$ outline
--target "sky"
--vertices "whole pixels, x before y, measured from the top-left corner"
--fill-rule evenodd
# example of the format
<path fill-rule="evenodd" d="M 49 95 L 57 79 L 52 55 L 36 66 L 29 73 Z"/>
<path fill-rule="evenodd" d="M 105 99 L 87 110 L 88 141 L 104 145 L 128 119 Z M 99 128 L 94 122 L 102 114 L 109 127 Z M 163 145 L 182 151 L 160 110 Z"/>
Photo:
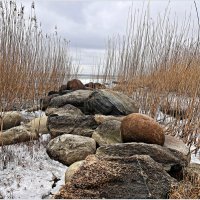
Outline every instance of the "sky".
<path fill-rule="evenodd" d="M 80 59 L 80 64 L 83 68 L 82 72 L 85 73 L 92 72 L 94 64 L 98 64 L 99 60 L 105 55 L 105 50 L 107 38 L 117 34 L 122 35 L 125 33 L 128 14 L 129 10 L 132 4 L 133 10 L 135 9 L 142 10 L 143 6 L 149 4 L 151 18 L 155 20 L 159 13 L 163 14 L 168 5 L 170 6 L 172 19 L 173 19 L 175 12 L 180 21 L 184 19 L 185 13 L 192 12 L 192 18 L 196 21 L 196 14 L 193 0 L 173 0 L 169 1 L 161 0 L 136 1 L 136 0 L 131 1 L 127 0 L 120 1 L 116 0 L 70 0 L 35 0 L 36 14 L 38 21 L 41 21 L 43 32 L 52 33 L 55 31 L 55 26 L 57 26 L 58 34 L 70 41 L 70 44 L 72 55 Z M 30 0 L 16 0 L 17 3 L 25 6 L 25 13 L 29 13 L 32 1 Z M 200 11 L 200 2 L 197 1 L 197 6 Z"/>

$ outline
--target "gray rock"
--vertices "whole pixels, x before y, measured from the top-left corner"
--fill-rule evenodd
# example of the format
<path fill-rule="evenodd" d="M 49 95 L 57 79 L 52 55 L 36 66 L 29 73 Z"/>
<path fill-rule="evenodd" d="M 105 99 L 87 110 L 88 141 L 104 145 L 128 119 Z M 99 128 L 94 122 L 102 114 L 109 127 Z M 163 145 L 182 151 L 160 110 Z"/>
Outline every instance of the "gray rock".
<path fill-rule="evenodd" d="M 167 172 L 175 177 L 179 175 L 179 174 L 186 165 L 187 167 L 188 161 L 184 155 L 180 152 L 175 150 L 172 150 L 162 146 L 154 144 L 138 143 L 123 143 L 119 144 L 115 144 L 104 146 L 99 147 L 97 150 L 96 154 L 101 156 L 128 157 L 135 155 L 148 155 L 157 162 L 161 164 Z"/>
<path fill-rule="evenodd" d="M 110 144 L 121 143 L 122 141 L 120 131 L 121 122 L 120 122 L 116 120 L 109 120 L 104 122 L 96 129 L 92 135 L 92 138 L 96 141 L 99 146 Z"/>
<path fill-rule="evenodd" d="M 84 136 L 91 137 L 93 133 L 93 130 L 97 128 L 97 124 L 94 118 L 94 116 L 90 115 L 85 115 L 77 108 L 71 105 L 66 105 L 62 108 L 54 109 L 48 117 L 47 124 L 48 130 L 49 128 L 50 133 L 53 138 L 60 135 L 65 134 L 71 134 L 80 135 Z"/>
<path fill-rule="evenodd" d="M 9 145 L 24 142 L 32 140 L 36 140 L 40 137 L 39 136 L 36 132 L 32 132 L 26 129 L 26 127 L 22 126 L 17 126 L 0 133 L 0 146 L 3 145 Z"/>
<path fill-rule="evenodd" d="M 16 126 L 19 126 L 22 121 L 24 120 L 22 114 L 16 111 L 9 111 L 11 112 L 7 112 L 3 113 L 3 114 L 0 119 L 0 129 L 2 124 L 3 124 L 3 130 L 6 130 Z M 2 121 L 3 119 L 3 123 Z"/>
<path fill-rule="evenodd" d="M 82 116 L 84 115 L 81 110 L 72 105 L 68 104 L 67 104 L 62 107 L 57 108 L 51 107 L 47 108 L 46 112 L 44 113 L 48 116 L 49 115 L 66 116 L 70 114 L 73 115 Z"/>
<path fill-rule="evenodd" d="M 135 106 L 135 104 L 133 100 L 127 96 L 119 92 L 116 92 L 111 90 L 101 89 L 103 90 L 99 90 L 93 91 L 86 102 L 85 107 L 87 111 L 88 112 L 92 114 L 114 115 L 129 115 L 127 114 L 138 112 L 139 109 Z"/>
<path fill-rule="evenodd" d="M 116 158 L 110 157 L 106 158 L 100 157 L 93 155 L 89 155 L 81 165 L 76 168 L 76 172 L 71 176 L 70 181 L 66 183 L 54 197 L 54 198 L 65 199 L 96 199 L 94 198 L 101 199 L 130 199 L 145 199 L 149 198 L 156 199 L 156 198 L 161 199 L 167 198 L 168 193 L 170 189 L 171 184 L 176 181 L 165 172 L 160 164 L 156 163 L 153 159 L 148 156 L 144 155 L 137 155 L 129 157 L 123 158 Z"/>
<path fill-rule="evenodd" d="M 68 166 L 72 164 L 77 161 L 79 161 L 85 159 L 87 155 L 94 154 L 96 151 L 96 142 L 91 138 L 75 135 L 65 134 L 51 140 L 48 145 L 47 148 L 47 152 L 49 156 L 49 157 L 62 163 Z"/>
<path fill-rule="evenodd" d="M 91 90 L 78 90 L 71 92 L 67 94 L 60 96 L 58 96 L 52 99 L 49 105 L 49 107 L 53 107 L 57 108 L 62 107 L 67 104 L 70 104 L 81 109 L 83 112 L 84 110 L 84 106 L 85 102 L 92 92 Z"/>
<path fill-rule="evenodd" d="M 190 162 L 191 156 L 190 150 L 189 149 L 183 141 L 175 137 L 169 135 L 165 135 L 165 140 L 164 147 L 166 147 L 172 150 L 176 150 L 182 153 L 188 161 L 189 162 Z"/>

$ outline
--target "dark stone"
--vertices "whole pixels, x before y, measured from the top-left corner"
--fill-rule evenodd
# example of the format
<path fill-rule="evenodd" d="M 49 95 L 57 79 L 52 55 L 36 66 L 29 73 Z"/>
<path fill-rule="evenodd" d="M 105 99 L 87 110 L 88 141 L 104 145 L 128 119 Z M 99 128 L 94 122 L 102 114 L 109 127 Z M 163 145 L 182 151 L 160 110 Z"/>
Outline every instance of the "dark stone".
<path fill-rule="evenodd" d="M 87 111 L 92 114 L 114 115 L 129 115 L 127 114 L 138 112 L 139 110 L 136 106 L 133 100 L 127 96 L 121 93 L 109 90 L 97 90 L 92 92 L 85 104 L 86 111 Z"/>
<path fill-rule="evenodd" d="M 55 94 L 59 94 L 59 92 L 55 91 L 50 91 L 49 93 L 48 91 L 48 96 L 50 96 Z"/>
<path fill-rule="evenodd" d="M 50 102 L 52 98 L 59 96 L 58 94 L 52 94 L 52 95 L 44 97 L 40 99 L 40 106 L 42 111 L 45 111 L 49 105 Z"/>
<path fill-rule="evenodd" d="M 129 157 L 135 155 L 148 155 L 157 162 L 161 164 L 167 172 L 169 172 L 174 177 L 181 172 L 184 167 L 188 165 L 188 161 L 187 157 L 182 154 L 181 152 L 163 147 L 159 145 L 154 144 L 136 143 L 132 142 L 134 143 L 127 143 L 115 144 L 104 146 L 99 147 L 97 150 L 96 154 L 102 156 L 107 157 L 105 156 L 122 157 Z"/>
<path fill-rule="evenodd" d="M 55 137 L 64 134 L 72 134 L 86 136 L 91 137 L 93 133 L 93 130 L 97 128 L 97 123 L 95 120 L 94 116 L 90 115 L 85 115 L 77 108 L 71 105 L 65 105 L 64 107 L 60 108 L 48 108 L 48 115 L 47 126 L 50 132 L 52 137 Z"/>

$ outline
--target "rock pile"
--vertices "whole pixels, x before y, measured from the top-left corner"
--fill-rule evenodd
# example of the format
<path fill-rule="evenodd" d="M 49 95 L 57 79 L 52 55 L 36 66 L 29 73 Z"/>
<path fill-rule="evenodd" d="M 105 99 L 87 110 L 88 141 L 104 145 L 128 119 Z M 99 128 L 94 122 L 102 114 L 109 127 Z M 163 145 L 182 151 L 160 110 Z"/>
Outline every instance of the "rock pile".
<path fill-rule="evenodd" d="M 34 133 L 32 137 L 38 138 L 40 133 L 50 133 L 52 138 L 47 147 L 47 152 L 49 157 L 71 167 L 66 171 L 66 183 L 54 197 L 55 198 L 138 198 L 166 198 L 171 185 L 175 183 L 182 178 L 182 170 L 188 164 L 190 155 L 188 150 L 183 143 L 164 135 L 163 128 L 153 119 L 146 115 L 140 114 L 135 102 L 130 98 L 122 93 L 106 89 L 101 85 L 91 83 L 84 85 L 79 80 L 75 79 L 60 87 L 59 91 L 51 91 L 48 96 L 41 99 L 41 106 L 47 115 L 41 119 L 42 127 L 39 127 L 40 121 L 31 122 L 25 126 L 27 131 L 25 134 Z"/>

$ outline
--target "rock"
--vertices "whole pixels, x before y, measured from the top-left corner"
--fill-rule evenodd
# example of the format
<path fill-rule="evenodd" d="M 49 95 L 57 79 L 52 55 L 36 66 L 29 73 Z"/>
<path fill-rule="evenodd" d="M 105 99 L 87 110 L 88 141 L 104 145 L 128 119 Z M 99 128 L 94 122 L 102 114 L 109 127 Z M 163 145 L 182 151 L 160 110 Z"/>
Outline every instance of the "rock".
<path fill-rule="evenodd" d="M 72 164 L 77 161 L 79 161 L 85 159 L 87 155 L 94 154 L 96 151 L 96 142 L 91 138 L 75 135 L 65 134 L 51 140 L 48 145 L 47 148 L 47 152 L 49 156 L 49 157 L 62 163 L 63 164 L 68 166 Z"/>
<path fill-rule="evenodd" d="M 113 116 L 109 115 L 111 116 L 101 115 L 96 114 L 95 117 L 95 122 L 96 120 L 97 124 L 101 124 L 106 121 L 115 120 L 119 121 L 120 123 L 124 118 L 126 116 Z"/>
<path fill-rule="evenodd" d="M 37 133 L 28 131 L 24 126 L 17 126 L 0 133 L 0 146 L 3 145 L 7 145 L 19 143 L 28 141 L 32 140 L 36 140 L 40 137 L 39 136 Z"/>
<path fill-rule="evenodd" d="M 68 167 L 65 173 L 65 183 L 70 182 L 73 176 L 84 162 L 84 160 L 80 160 L 82 161 L 78 161 L 74 163 Z"/>
<path fill-rule="evenodd" d="M 129 157 L 135 155 L 148 155 L 157 162 L 161 164 L 162 164 L 163 168 L 170 174 L 174 174 L 175 177 L 177 173 L 178 174 L 181 173 L 183 168 L 187 166 L 188 162 L 187 158 L 180 152 L 175 150 L 172 150 L 162 146 L 154 144 L 136 143 L 132 142 L 134 143 L 125 143 L 108 145 L 99 147 L 96 152 L 96 154 L 104 157 L 108 156 L 119 157 Z"/>
<path fill-rule="evenodd" d="M 169 135 L 165 135 L 165 140 L 164 147 L 166 147 L 172 150 L 176 150 L 180 152 L 185 156 L 189 163 L 191 158 L 191 157 L 189 148 L 186 145 L 183 141 L 175 137 Z"/>
<path fill-rule="evenodd" d="M 85 88 L 84 84 L 79 80 L 77 79 L 73 79 L 69 81 L 68 80 L 67 85 L 62 85 L 60 89 L 61 90 L 80 90 L 85 89 Z"/>
<path fill-rule="evenodd" d="M 66 105 L 62 108 L 54 109 L 55 110 L 50 110 L 52 114 L 48 115 L 47 126 L 50 133 L 53 138 L 63 134 L 69 134 L 80 135 L 84 136 L 91 137 L 93 133 L 93 130 L 97 128 L 97 124 L 94 118 L 94 116 L 90 115 L 85 115 L 77 108 L 71 105 Z"/>
<path fill-rule="evenodd" d="M 116 120 L 109 120 L 111 121 L 106 121 L 104 122 L 96 129 L 92 135 L 92 137 L 97 143 L 100 146 L 109 144 L 120 143 L 122 142 L 121 137 L 120 130 L 121 122 L 120 122 Z"/>
<path fill-rule="evenodd" d="M 46 112 L 45 110 L 45 113 L 47 116 L 50 115 L 65 116 L 70 115 L 68 114 L 73 115 L 81 116 L 85 115 L 81 112 L 81 110 L 72 105 L 68 104 L 64 105 L 63 107 L 57 108 L 53 108 L 51 107 L 47 108 Z"/>
<path fill-rule="evenodd" d="M 176 181 L 166 173 L 161 166 L 148 156 L 138 155 L 126 158 L 106 158 L 98 157 L 94 155 L 89 155 L 86 159 L 83 164 L 80 165 L 76 171 L 71 177 L 69 182 L 66 183 L 54 197 L 54 198 L 65 199 L 118 199 L 145 199 L 149 198 L 156 199 L 156 198 L 161 199 L 167 198 L 168 193 L 170 189 L 170 185 Z"/>
<path fill-rule="evenodd" d="M 119 92 L 117 92 L 110 90 L 97 90 L 92 92 L 85 104 L 86 109 L 89 113 L 94 114 L 113 115 L 129 115 L 127 114 L 138 112 L 138 108 L 135 105 L 133 100 L 127 96 Z"/>
<path fill-rule="evenodd" d="M 11 112 L 7 112 L 3 113 L 0 119 L 0 129 L 1 127 L 2 122 L 3 124 L 3 130 L 6 130 L 16 126 L 19 126 L 24 119 L 23 118 L 22 114 L 16 111 L 9 111 Z M 3 118 L 3 123 L 2 121 Z"/>
<path fill-rule="evenodd" d="M 143 142 L 145 143 L 162 145 L 164 144 L 165 137 L 163 129 L 154 119 L 149 117 L 149 116 L 137 113 L 134 113 L 129 115 L 124 118 L 121 124 L 121 134 L 123 142 Z"/>
<path fill-rule="evenodd" d="M 40 106 L 42 111 L 45 111 L 49 105 L 50 102 L 52 98 L 59 96 L 58 94 L 52 94 L 52 95 L 44 97 L 40 99 Z"/>
<path fill-rule="evenodd" d="M 91 90 L 77 90 L 61 96 L 56 97 L 52 99 L 49 105 L 49 107 L 52 107 L 57 108 L 62 107 L 67 104 L 70 104 L 81 109 L 84 113 L 85 111 L 85 110 L 84 106 L 86 101 L 92 92 Z"/>
<path fill-rule="evenodd" d="M 28 123 L 26 125 L 25 123 L 25 128 L 26 126 L 28 130 L 33 131 L 34 131 L 39 134 L 39 133 L 42 134 L 48 134 L 49 132 L 49 130 L 47 128 L 47 116 L 45 115 L 34 119 Z"/>
<path fill-rule="evenodd" d="M 84 85 L 86 86 L 86 87 L 94 89 L 106 89 L 106 86 L 100 83 L 96 83 L 90 82 Z"/>

